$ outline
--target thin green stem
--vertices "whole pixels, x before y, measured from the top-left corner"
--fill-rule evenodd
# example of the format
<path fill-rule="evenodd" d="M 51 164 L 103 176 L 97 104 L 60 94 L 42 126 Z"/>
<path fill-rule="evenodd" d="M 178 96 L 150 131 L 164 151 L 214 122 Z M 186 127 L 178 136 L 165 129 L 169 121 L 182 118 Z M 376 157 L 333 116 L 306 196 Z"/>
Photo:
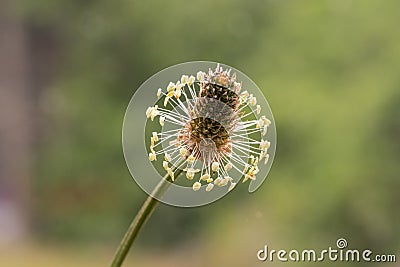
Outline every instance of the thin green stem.
<path fill-rule="evenodd" d="M 110 266 L 113 267 L 117 267 L 121 266 L 126 257 L 129 250 L 133 242 L 141 229 L 147 221 L 153 212 L 159 202 L 156 198 L 160 198 L 164 193 L 171 183 L 173 182 L 170 176 L 167 173 L 163 178 L 157 185 L 154 189 L 151 194 L 145 201 L 133 220 L 123 238 L 115 254 L 112 262 Z M 176 178 L 181 174 L 183 170 L 178 168 L 179 169 L 174 170 L 175 178 Z"/>

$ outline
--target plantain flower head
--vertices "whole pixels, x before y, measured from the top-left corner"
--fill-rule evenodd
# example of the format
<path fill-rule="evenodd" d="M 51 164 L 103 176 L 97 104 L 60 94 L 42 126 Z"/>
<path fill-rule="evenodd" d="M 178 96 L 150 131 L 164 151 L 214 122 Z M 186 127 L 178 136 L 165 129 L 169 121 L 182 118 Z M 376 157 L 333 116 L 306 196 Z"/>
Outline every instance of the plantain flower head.
<path fill-rule="evenodd" d="M 204 190 L 208 193 L 216 187 L 225 187 L 229 191 L 233 189 L 237 183 L 232 177 L 231 172 L 238 172 L 243 183 L 249 180 L 255 180 L 261 164 L 268 164 L 270 143 L 265 137 L 271 122 L 263 113 L 261 106 L 257 104 L 257 99 L 253 94 L 242 87 L 242 83 L 236 79 L 236 73 L 232 73 L 232 69 L 224 69 L 218 64 L 214 70 L 210 69 L 206 72 L 199 71 L 195 77 L 191 75 L 182 75 L 178 81 L 168 83 L 165 88 L 156 89 L 154 94 L 158 99 L 155 105 L 147 108 L 146 113 L 148 120 L 158 123 L 161 128 L 159 132 L 153 131 L 149 136 L 148 159 L 153 162 L 161 161 L 163 169 L 174 181 L 176 168 L 184 171 L 186 179 L 192 182 L 192 189 L 195 191 Z"/>

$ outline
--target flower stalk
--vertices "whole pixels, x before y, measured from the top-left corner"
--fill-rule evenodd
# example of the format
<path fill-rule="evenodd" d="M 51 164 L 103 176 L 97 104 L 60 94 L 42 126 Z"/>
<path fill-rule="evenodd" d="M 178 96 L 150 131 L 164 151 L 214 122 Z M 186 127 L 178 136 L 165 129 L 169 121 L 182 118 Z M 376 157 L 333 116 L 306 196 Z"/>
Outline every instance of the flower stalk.
<path fill-rule="evenodd" d="M 112 262 L 110 266 L 113 267 L 118 267 L 122 265 L 131 247 L 133 242 L 142 228 L 150 217 L 160 201 L 156 198 L 160 198 L 168 188 L 170 184 L 174 182 L 170 175 L 166 174 L 163 178 L 157 185 L 152 192 L 145 201 L 133 220 L 130 225 L 119 245 L 115 254 Z M 174 172 L 175 177 L 178 177 L 182 173 L 182 169 L 176 168 Z"/>

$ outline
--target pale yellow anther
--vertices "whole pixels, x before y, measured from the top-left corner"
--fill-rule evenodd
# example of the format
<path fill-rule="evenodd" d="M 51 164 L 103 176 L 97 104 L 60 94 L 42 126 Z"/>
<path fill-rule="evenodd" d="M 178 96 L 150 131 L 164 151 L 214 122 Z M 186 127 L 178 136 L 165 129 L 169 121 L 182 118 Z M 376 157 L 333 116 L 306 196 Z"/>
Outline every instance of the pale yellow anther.
<path fill-rule="evenodd" d="M 198 191 L 201 187 L 201 183 L 199 182 L 195 182 L 192 187 L 194 191 Z"/>
<path fill-rule="evenodd" d="M 266 154 L 266 152 L 262 150 L 261 151 L 259 156 L 260 162 L 262 159 Z"/>
<path fill-rule="evenodd" d="M 195 160 L 196 159 L 192 154 L 188 156 L 190 157 L 187 158 L 187 162 L 190 164 L 192 164 Z"/>
<path fill-rule="evenodd" d="M 166 161 L 170 162 L 171 160 L 171 156 L 167 153 L 165 153 L 164 158 Z"/>
<path fill-rule="evenodd" d="M 180 81 L 177 81 L 175 90 L 181 90 L 181 89 L 184 85 L 183 83 L 182 85 Z"/>
<path fill-rule="evenodd" d="M 188 80 L 188 84 L 191 85 L 194 83 L 195 79 L 195 77 L 191 75 Z"/>
<path fill-rule="evenodd" d="M 222 181 L 219 183 L 219 187 L 220 185 L 222 187 L 227 185 L 230 180 L 230 177 L 226 177 L 220 180 Z"/>
<path fill-rule="evenodd" d="M 208 192 L 212 190 L 214 186 L 214 184 L 210 183 L 209 183 L 206 188 L 207 193 Z"/>
<path fill-rule="evenodd" d="M 167 105 L 170 98 L 171 97 L 166 96 L 164 100 L 164 107 Z"/>
<path fill-rule="evenodd" d="M 160 116 L 159 118 L 159 122 L 161 126 L 164 126 L 165 122 L 165 117 L 164 116 Z"/>
<path fill-rule="evenodd" d="M 188 75 L 182 75 L 181 78 L 181 82 L 182 84 L 186 84 L 187 83 L 189 78 Z"/>
<path fill-rule="evenodd" d="M 254 163 L 254 157 L 252 154 L 250 157 L 250 164 L 253 165 Z"/>
<path fill-rule="evenodd" d="M 148 107 L 146 111 L 146 117 L 149 118 L 150 118 L 152 110 L 153 110 L 153 107 Z"/>
<path fill-rule="evenodd" d="M 258 104 L 256 108 L 257 114 L 260 114 L 261 110 L 261 106 L 259 105 Z"/>
<path fill-rule="evenodd" d="M 202 175 L 200 179 L 200 180 L 205 181 L 207 181 L 210 177 L 210 175 L 206 173 L 207 174 Z"/>
<path fill-rule="evenodd" d="M 219 177 L 215 179 L 214 183 L 215 185 L 220 186 L 221 183 L 223 179 L 220 177 Z"/>
<path fill-rule="evenodd" d="M 231 170 L 233 166 L 231 162 L 228 162 L 225 166 L 224 168 L 226 172 L 230 171 Z"/>
<path fill-rule="evenodd" d="M 252 176 L 256 175 L 259 171 L 258 167 L 256 166 L 252 166 L 249 171 L 248 173 L 251 177 Z"/>
<path fill-rule="evenodd" d="M 268 153 L 265 157 L 264 165 L 265 164 L 267 164 L 269 159 L 269 155 Z"/>
<path fill-rule="evenodd" d="M 213 178 L 209 178 L 208 180 L 207 178 L 207 183 L 211 183 L 213 180 Z"/>
<path fill-rule="evenodd" d="M 152 152 L 150 153 L 149 154 L 149 160 L 152 161 L 156 160 L 156 154 Z"/>
<path fill-rule="evenodd" d="M 244 91 L 239 95 L 243 98 L 245 98 L 249 97 L 249 94 L 247 90 L 245 91 Z"/>
<path fill-rule="evenodd" d="M 249 178 L 250 177 L 249 174 L 245 174 L 244 179 L 243 177 L 242 183 L 245 183 Z"/>
<path fill-rule="evenodd" d="M 186 157 L 185 156 L 187 152 L 187 149 L 185 148 L 181 148 L 179 152 L 182 157 Z"/>
<path fill-rule="evenodd" d="M 244 168 L 243 173 L 246 173 L 249 167 L 249 166 L 247 163 Z"/>
<path fill-rule="evenodd" d="M 193 170 L 193 168 L 192 170 L 191 168 L 187 170 L 186 176 L 188 180 L 192 180 L 193 179 L 195 174 Z"/>
<path fill-rule="evenodd" d="M 182 92 L 181 89 L 176 89 L 174 95 L 177 99 L 179 99 L 181 95 Z"/>
<path fill-rule="evenodd" d="M 271 143 L 268 141 L 266 141 L 262 140 L 259 146 L 260 149 L 264 151 L 265 151 L 269 148 Z"/>
<path fill-rule="evenodd" d="M 173 91 L 169 91 L 167 94 L 167 97 L 170 98 L 174 96 L 175 94 L 175 90 L 171 90 Z"/>
<path fill-rule="evenodd" d="M 258 128 L 262 128 L 265 124 L 264 120 L 262 120 L 261 117 L 258 121 L 258 124 L 261 126 Z"/>
<path fill-rule="evenodd" d="M 174 173 L 171 168 L 167 168 L 167 172 L 170 177 L 171 177 L 172 181 L 174 181 Z"/>
<path fill-rule="evenodd" d="M 174 83 L 170 82 L 167 88 L 167 90 L 168 92 L 173 91 L 176 87 Z"/>
<path fill-rule="evenodd" d="M 249 170 L 248 173 L 250 175 L 254 174 L 254 171 L 255 169 L 253 165 Z"/>
<path fill-rule="evenodd" d="M 260 119 L 263 120 L 264 124 L 265 125 L 269 126 L 271 123 L 271 121 L 267 118 L 265 116 L 261 116 Z"/>
<path fill-rule="evenodd" d="M 219 167 L 219 163 L 217 162 L 213 162 L 211 166 L 212 171 L 214 172 L 218 171 Z"/>
<path fill-rule="evenodd" d="M 205 73 L 201 71 L 200 71 L 198 72 L 197 73 L 197 79 L 198 81 L 202 81 L 204 79 L 204 75 Z"/>
<path fill-rule="evenodd" d="M 157 96 L 159 99 L 162 93 L 162 89 L 160 87 L 157 92 Z"/>
<path fill-rule="evenodd" d="M 158 138 L 157 132 L 152 132 L 152 136 L 155 142 L 159 141 L 159 136 Z"/>
<path fill-rule="evenodd" d="M 228 189 L 228 191 L 229 191 L 233 190 L 236 185 L 236 183 L 232 182 L 231 183 Z"/>
<path fill-rule="evenodd" d="M 259 161 L 259 157 L 257 155 L 257 158 L 256 156 L 253 164 L 254 166 L 258 165 Z"/>
<path fill-rule="evenodd" d="M 263 132 L 262 130 L 262 134 L 264 137 L 267 133 L 268 125 L 264 125 Z"/>
<path fill-rule="evenodd" d="M 248 179 L 253 180 L 257 179 L 256 178 L 254 174 L 246 174 L 242 182 L 243 183 L 245 183 Z"/>
<path fill-rule="evenodd" d="M 248 101 L 251 106 L 255 106 L 257 102 L 256 96 L 255 98 L 252 94 L 250 94 L 249 99 Z"/>
<path fill-rule="evenodd" d="M 158 106 L 156 104 L 155 106 L 151 108 L 150 115 L 150 119 L 153 121 L 155 117 L 159 115 L 161 113 L 157 110 Z"/>
<path fill-rule="evenodd" d="M 233 86 L 235 91 L 235 92 L 239 92 L 241 88 L 242 84 L 237 82 L 234 82 Z"/>
<path fill-rule="evenodd" d="M 164 160 L 163 163 L 163 167 L 166 171 L 169 167 L 168 164 L 168 162 Z"/>

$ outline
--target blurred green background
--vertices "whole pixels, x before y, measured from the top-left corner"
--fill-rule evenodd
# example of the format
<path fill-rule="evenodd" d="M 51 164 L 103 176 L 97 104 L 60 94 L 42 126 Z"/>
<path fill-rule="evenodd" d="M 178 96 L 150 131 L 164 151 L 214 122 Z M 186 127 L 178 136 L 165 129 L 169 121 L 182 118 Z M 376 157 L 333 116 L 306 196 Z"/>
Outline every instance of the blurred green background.
<path fill-rule="evenodd" d="M 322 249 L 335 246 L 337 238 L 346 237 L 350 248 L 370 249 L 376 253 L 396 254 L 399 262 L 400 242 L 400 33 L 399 28 L 400 2 L 395 0 L 334 0 L 296 1 L 292 0 L 152 1 L 5 0 L 0 6 L 0 266 L 107 266 L 130 221 L 146 196 L 133 181 L 125 165 L 121 145 L 121 128 L 125 109 L 136 88 L 150 76 L 168 66 L 186 61 L 205 60 L 222 62 L 243 71 L 262 89 L 274 113 L 278 135 L 277 154 L 268 179 L 256 193 L 248 194 L 244 185 L 216 203 L 200 208 L 186 209 L 160 205 L 132 248 L 125 266 L 309 266 L 310 263 L 259 262 L 255 254 L 266 245 L 274 249 Z M 326 261 L 317 265 L 336 266 L 360 266 L 354 263 L 330 263 Z M 388 262 L 385 266 L 400 266 Z"/>

